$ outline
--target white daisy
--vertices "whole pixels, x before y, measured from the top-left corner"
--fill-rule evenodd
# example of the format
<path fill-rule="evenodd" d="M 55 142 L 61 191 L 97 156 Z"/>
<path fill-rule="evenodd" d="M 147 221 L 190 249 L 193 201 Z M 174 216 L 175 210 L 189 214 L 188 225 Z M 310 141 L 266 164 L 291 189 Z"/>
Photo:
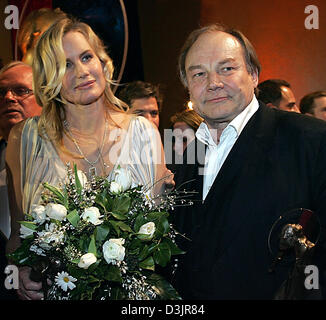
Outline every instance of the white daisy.
<path fill-rule="evenodd" d="M 77 279 L 71 276 L 66 272 L 62 271 L 60 274 L 59 272 L 55 278 L 55 280 L 56 284 L 63 290 L 66 292 L 68 288 L 71 290 L 75 288 L 76 286 L 73 282 L 77 281 Z"/>

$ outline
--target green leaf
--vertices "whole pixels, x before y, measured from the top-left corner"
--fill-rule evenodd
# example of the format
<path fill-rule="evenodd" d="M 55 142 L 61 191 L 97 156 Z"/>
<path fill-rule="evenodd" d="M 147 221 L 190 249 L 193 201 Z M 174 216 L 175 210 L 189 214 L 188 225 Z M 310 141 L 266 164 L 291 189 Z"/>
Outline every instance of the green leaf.
<path fill-rule="evenodd" d="M 96 240 L 99 242 L 101 242 L 105 240 L 110 231 L 110 227 L 108 225 L 102 224 L 98 226 L 97 226 L 95 230 L 96 234 Z"/>
<path fill-rule="evenodd" d="M 149 245 L 147 244 L 145 244 L 142 249 L 138 255 L 138 259 L 139 261 L 143 260 L 148 256 L 156 249 L 157 249 L 158 245 L 159 244 L 153 243 Z"/>
<path fill-rule="evenodd" d="M 134 231 L 137 232 L 138 232 L 141 226 L 147 222 L 148 222 L 144 217 L 144 216 L 142 213 L 140 214 L 135 218 L 134 227 Z"/>
<path fill-rule="evenodd" d="M 65 198 L 63 194 L 60 189 L 45 182 L 46 183 L 43 183 L 44 188 L 48 189 L 50 191 L 55 195 L 59 202 L 59 203 L 64 205 L 65 201 Z"/>
<path fill-rule="evenodd" d="M 141 234 L 137 234 L 137 238 L 143 241 L 148 241 L 152 239 L 153 237 L 147 234 L 143 234 L 139 233 Z"/>
<path fill-rule="evenodd" d="M 155 269 L 155 265 L 154 260 L 152 256 L 149 257 L 139 263 L 139 267 L 145 269 L 154 271 Z"/>
<path fill-rule="evenodd" d="M 150 254 L 156 250 L 159 244 L 157 243 L 153 243 L 149 245 L 149 249 L 148 249 Z"/>
<path fill-rule="evenodd" d="M 117 224 L 118 227 L 119 225 L 119 228 L 123 231 L 132 233 L 133 232 L 131 228 L 125 223 L 121 221 L 118 221 Z"/>
<path fill-rule="evenodd" d="M 27 228 L 32 229 L 30 230 L 35 230 L 37 229 L 37 225 L 33 222 L 29 221 L 19 221 L 19 223 Z"/>
<path fill-rule="evenodd" d="M 171 255 L 175 255 L 184 254 L 187 252 L 181 250 L 171 239 L 167 238 L 163 240 L 163 243 L 167 243 L 169 246 L 171 251 Z"/>
<path fill-rule="evenodd" d="M 129 196 L 125 195 L 121 195 L 113 199 L 112 206 L 112 212 L 120 214 L 124 214 L 128 212 L 131 203 L 131 199 Z"/>
<path fill-rule="evenodd" d="M 167 213 L 163 211 L 161 212 L 151 212 L 147 214 L 147 217 L 149 221 L 155 221 L 167 216 Z"/>
<path fill-rule="evenodd" d="M 119 267 L 111 265 L 109 265 L 108 268 L 105 273 L 104 276 L 105 279 L 110 281 L 119 282 L 121 283 L 122 281 L 121 275 Z"/>
<path fill-rule="evenodd" d="M 74 264 L 78 264 L 80 261 L 80 259 L 74 259 L 69 261 Z"/>
<path fill-rule="evenodd" d="M 128 218 L 124 215 L 116 212 L 111 212 L 112 216 L 118 220 L 125 220 Z"/>
<path fill-rule="evenodd" d="M 8 259 L 18 265 L 22 264 L 29 265 L 33 262 L 33 256 L 30 250 L 30 247 L 32 243 L 33 239 L 24 239 L 19 247 L 13 252 L 9 254 L 7 254 Z"/>
<path fill-rule="evenodd" d="M 110 199 L 106 193 L 107 192 L 102 193 L 99 193 L 96 197 L 94 202 L 103 208 L 105 212 L 110 211 L 111 211 L 111 206 Z"/>
<path fill-rule="evenodd" d="M 82 251 L 88 252 L 89 242 L 90 244 L 89 237 L 86 235 L 84 234 L 80 236 L 79 241 L 79 247 L 81 250 Z"/>
<path fill-rule="evenodd" d="M 159 292 L 160 299 L 165 300 L 182 300 L 180 296 L 173 286 L 168 282 L 161 276 L 156 274 L 152 274 L 148 277 L 147 278 L 147 282 L 155 287 L 157 289 L 155 290 Z"/>
<path fill-rule="evenodd" d="M 94 233 L 92 236 L 91 234 L 91 238 L 88 248 L 88 253 L 93 253 L 96 257 L 97 253 L 96 244 Z"/>
<path fill-rule="evenodd" d="M 136 255 L 138 255 L 143 244 L 142 241 L 136 238 L 135 238 L 130 242 L 128 250 L 129 254 Z"/>
<path fill-rule="evenodd" d="M 140 261 L 145 259 L 149 254 L 149 247 L 148 245 L 144 245 L 144 246 L 140 252 L 138 256 L 138 260 L 140 260 Z"/>
<path fill-rule="evenodd" d="M 72 211 L 67 215 L 67 217 L 68 221 L 75 227 L 77 227 L 79 220 L 80 222 L 80 217 L 76 209 Z"/>
<path fill-rule="evenodd" d="M 168 217 L 162 216 L 156 224 L 156 232 L 161 236 L 165 235 L 170 231 L 170 227 L 169 222 L 167 218 Z"/>
<path fill-rule="evenodd" d="M 109 222 L 113 227 L 116 232 L 118 237 L 120 236 L 120 229 L 118 225 L 117 224 L 118 222 L 113 220 L 109 220 Z"/>
<path fill-rule="evenodd" d="M 163 243 L 160 243 L 155 251 L 154 250 L 153 256 L 155 263 L 159 264 L 160 266 L 165 267 L 170 260 L 171 258 L 171 251 L 169 246 L 167 243 L 161 242 Z"/>

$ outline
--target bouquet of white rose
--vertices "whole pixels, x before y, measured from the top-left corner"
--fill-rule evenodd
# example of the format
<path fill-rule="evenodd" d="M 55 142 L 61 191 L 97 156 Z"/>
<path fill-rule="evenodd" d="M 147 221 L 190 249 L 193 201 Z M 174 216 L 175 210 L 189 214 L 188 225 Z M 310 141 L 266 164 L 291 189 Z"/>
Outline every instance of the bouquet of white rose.
<path fill-rule="evenodd" d="M 60 188 L 44 183 L 45 191 L 42 195 L 42 204 L 33 206 L 32 210 L 21 223 L 21 231 L 22 245 L 8 257 L 19 265 L 27 265 L 33 268 L 32 276 L 34 280 L 42 281 L 45 299 L 71 300 L 92 299 L 96 300 L 151 299 L 179 299 L 177 292 L 163 277 L 155 273 L 155 266 L 166 267 L 172 256 L 184 253 L 175 244 L 176 232 L 169 221 L 169 210 L 173 209 L 177 196 L 172 193 L 163 195 L 158 201 L 154 201 L 144 186 L 131 187 L 131 179 L 126 170 L 117 168 L 113 182 L 96 176 L 89 182 L 85 175 L 74 166 L 73 170 L 68 166 L 66 182 Z"/>

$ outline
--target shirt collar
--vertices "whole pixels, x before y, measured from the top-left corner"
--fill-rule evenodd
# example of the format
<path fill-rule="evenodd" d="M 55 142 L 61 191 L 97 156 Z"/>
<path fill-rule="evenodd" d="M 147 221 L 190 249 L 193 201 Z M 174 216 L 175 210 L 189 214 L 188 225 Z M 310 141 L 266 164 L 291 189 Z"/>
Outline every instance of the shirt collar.
<path fill-rule="evenodd" d="M 253 114 L 258 110 L 259 106 L 258 100 L 256 98 L 254 94 L 253 98 L 247 107 L 229 123 L 227 127 L 223 130 L 222 135 L 225 131 L 225 130 L 231 127 L 236 130 L 236 137 L 238 137 Z M 216 145 L 213 139 L 209 129 L 206 123 L 202 122 L 196 132 L 196 136 L 198 140 L 207 145 Z"/>

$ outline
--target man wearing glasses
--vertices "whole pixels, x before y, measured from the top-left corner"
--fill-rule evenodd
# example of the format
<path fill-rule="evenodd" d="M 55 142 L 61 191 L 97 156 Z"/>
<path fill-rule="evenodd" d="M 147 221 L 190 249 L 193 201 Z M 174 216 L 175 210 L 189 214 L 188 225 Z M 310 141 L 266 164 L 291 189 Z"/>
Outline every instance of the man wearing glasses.
<path fill-rule="evenodd" d="M 32 75 L 32 68 L 28 65 L 19 61 L 14 61 L 4 66 L 0 71 L 0 240 L 1 264 L 0 274 L 4 275 L 4 269 L 7 263 L 4 255 L 5 249 L 5 244 L 10 235 L 10 217 L 8 200 L 6 176 L 5 161 L 5 151 L 10 130 L 15 124 L 27 118 L 40 115 L 42 108 L 36 102 L 32 89 L 33 76 Z M 0 292 L 8 293 L 4 287 L 4 281 L 0 281 Z"/>

